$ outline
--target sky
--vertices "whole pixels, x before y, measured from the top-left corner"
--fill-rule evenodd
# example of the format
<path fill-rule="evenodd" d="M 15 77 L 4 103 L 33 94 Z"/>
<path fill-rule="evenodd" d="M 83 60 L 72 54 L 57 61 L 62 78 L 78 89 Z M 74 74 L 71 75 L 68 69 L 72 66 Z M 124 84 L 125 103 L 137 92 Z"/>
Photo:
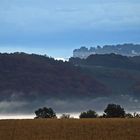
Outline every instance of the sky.
<path fill-rule="evenodd" d="M 72 56 L 72 50 L 82 46 L 86 46 L 88 47 L 100 45 L 110 44 L 133 43 L 140 43 L 140 0 L 0 0 L 0 52 L 13 52 L 20 51 L 29 53 L 46 54 L 53 57 L 58 58 L 67 58 Z"/>

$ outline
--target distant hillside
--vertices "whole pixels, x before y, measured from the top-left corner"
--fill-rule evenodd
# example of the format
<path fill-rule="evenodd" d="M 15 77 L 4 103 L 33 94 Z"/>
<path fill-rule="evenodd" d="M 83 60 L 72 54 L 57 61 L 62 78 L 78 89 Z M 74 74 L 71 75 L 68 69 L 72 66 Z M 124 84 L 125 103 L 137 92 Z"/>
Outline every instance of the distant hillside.
<path fill-rule="evenodd" d="M 89 49 L 85 47 L 81 47 L 80 49 L 75 49 L 73 52 L 73 57 L 83 58 L 87 58 L 89 56 L 93 54 L 109 54 L 111 53 L 118 54 L 126 56 L 139 56 L 140 54 L 140 45 L 138 44 L 134 45 L 136 44 L 124 44 L 120 45 L 120 44 L 118 45 L 106 45 L 102 47 L 98 46 L 96 47 L 92 47 Z"/>
<path fill-rule="evenodd" d="M 54 108 L 57 112 L 80 112 L 89 109 L 95 108 L 101 112 L 108 103 L 117 103 L 123 105 L 127 109 L 133 112 L 140 109 L 140 56 L 128 57 L 114 54 L 94 55 L 89 56 L 87 59 L 74 58 L 70 58 L 69 62 L 58 61 L 48 57 L 39 55 L 32 54 L 18 53 L 8 54 L 4 54 L 0 54 L 0 114 L 13 113 L 33 113 L 38 107 L 47 106 Z"/>
<path fill-rule="evenodd" d="M 123 56 L 114 54 L 98 54 L 94 55 L 90 55 L 87 59 L 74 58 L 70 58 L 70 60 L 69 61 L 76 66 L 78 66 L 86 73 L 93 76 L 95 79 L 101 82 L 110 88 L 111 88 L 112 94 L 117 95 L 123 96 L 130 95 L 137 98 L 137 97 L 140 98 L 140 56 L 130 57 Z"/>
<path fill-rule="evenodd" d="M 69 61 L 73 64 L 76 65 L 81 65 L 81 64 L 85 65 L 89 65 L 102 66 L 109 67 L 120 68 L 135 69 L 140 70 L 140 56 L 130 57 L 119 55 L 113 54 L 114 53 L 110 54 L 99 54 L 91 55 L 85 59 L 81 59 L 77 57 L 77 58 L 72 57 Z"/>
<path fill-rule="evenodd" d="M 0 100 L 34 100 L 38 100 L 46 98 L 63 98 L 61 99 L 70 98 L 76 98 L 105 96 L 109 94 L 108 90 L 107 89 L 104 85 L 93 78 L 86 74 L 81 72 L 79 68 L 75 67 L 69 63 L 67 62 L 59 61 L 43 56 L 33 54 L 31 55 L 23 53 L 18 53 L 8 54 L 4 53 L 6 54 L 0 54 Z"/>

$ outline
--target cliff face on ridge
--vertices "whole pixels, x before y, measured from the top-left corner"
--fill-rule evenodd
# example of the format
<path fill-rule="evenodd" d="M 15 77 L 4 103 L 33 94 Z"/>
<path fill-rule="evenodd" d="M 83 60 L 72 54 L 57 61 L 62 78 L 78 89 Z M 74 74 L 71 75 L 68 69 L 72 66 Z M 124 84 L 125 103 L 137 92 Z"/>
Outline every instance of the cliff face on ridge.
<path fill-rule="evenodd" d="M 140 55 L 140 45 L 136 44 L 137 45 L 133 44 L 123 44 L 121 45 L 106 45 L 102 47 L 98 46 L 96 47 L 92 47 L 89 49 L 85 47 L 81 47 L 80 49 L 75 49 L 73 52 L 73 57 L 75 57 L 84 58 L 84 59 L 93 54 L 109 54 L 111 53 L 118 54 L 126 56 L 136 56 Z"/>

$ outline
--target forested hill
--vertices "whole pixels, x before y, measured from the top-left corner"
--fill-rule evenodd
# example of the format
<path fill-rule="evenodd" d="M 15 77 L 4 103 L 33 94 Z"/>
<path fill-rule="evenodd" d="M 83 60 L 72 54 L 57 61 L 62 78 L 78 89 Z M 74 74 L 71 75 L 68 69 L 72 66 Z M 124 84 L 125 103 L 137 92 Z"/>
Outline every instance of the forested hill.
<path fill-rule="evenodd" d="M 99 54 L 91 55 L 85 59 L 75 58 L 71 57 L 69 61 L 73 64 L 76 65 L 86 65 L 99 66 L 112 67 L 116 68 L 120 68 L 135 69 L 140 70 L 140 56 L 129 57 L 120 55 L 118 55 L 111 53 L 113 54 Z"/>
<path fill-rule="evenodd" d="M 68 62 L 58 61 L 51 58 L 39 55 L 31 54 L 31 55 L 24 53 L 14 53 L 10 54 L 4 53 L 5 54 L 0 54 L 0 100 L 30 100 L 49 98 L 68 98 L 73 97 L 71 98 L 92 97 L 105 96 L 109 94 L 108 90 L 105 85 L 97 81 L 93 78 L 87 74 L 83 73 L 79 68 L 74 66 Z"/>
<path fill-rule="evenodd" d="M 117 95 L 123 96 L 130 95 L 137 98 L 138 97 L 140 97 L 140 56 L 129 57 L 125 56 L 118 55 L 114 54 L 98 54 L 94 55 L 90 55 L 87 59 L 74 58 L 70 58 L 69 62 L 76 66 L 80 67 L 84 72 L 89 74 L 95 77 L 96 79 L 97 80 L 101 82 L 110 88 L 111 88 L 112 94 Z"/>
<path fill-rule="evenodd" d="M 32 54 L 18 53 L 9 54 L 3 53 L 5 54 L 0 54 L 0 111 L 4 113 L 7 112 L 21 112 L 21 110 L 24 112 L 31 112 L 37 107 L 46 105 L 51 106 L 61 112 L 66 112 L 67 110 L 76 111 L 89 108 L 96 107 L 99 109 L 103 108 L 106 104 L 114 102 L 120 104 L 125 105 L 125 107 L 131 110 L 135 109 L 139 109 L 140 101 L 140 57 L 127 57 L 119 55 L 112 54 L 98 55 L 90 55 L 87 59 L 71 58 L 68 62 L 58 61 L 48 57 L 39 55 Z"/>

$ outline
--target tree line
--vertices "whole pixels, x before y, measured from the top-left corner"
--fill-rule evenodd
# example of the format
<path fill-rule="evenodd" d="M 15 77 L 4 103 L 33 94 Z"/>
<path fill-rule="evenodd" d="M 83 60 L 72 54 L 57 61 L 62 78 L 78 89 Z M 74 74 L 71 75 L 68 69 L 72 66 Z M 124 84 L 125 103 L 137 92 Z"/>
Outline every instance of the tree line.
<path fill-rule="evenodd" d="M 123 107 L 119 106 L 121 105 L 113 104 L 108 104 L 104 111 L 105 112 L 101 115 L 97 114 L 97 112 L 93 110 L 90 109 L 90 110 L 83 112 L 80 113 L 79 118 L 82 118 L 80 119 L 85 118 L 140 118 L 140 114 L 136 113 L 132 114 L 130 113 L 126 113 L 126 112 Z M 39 109 L 35 111 L 36 119 L 43 118 L 57 118 L 55 111 L 51 108 L 43 107 L 44 108 L 39 108 Z M 70 115 L 71 114 L 63 114 L 59 117 L 62 119 L 67 119 L 71 118 Z"/>

